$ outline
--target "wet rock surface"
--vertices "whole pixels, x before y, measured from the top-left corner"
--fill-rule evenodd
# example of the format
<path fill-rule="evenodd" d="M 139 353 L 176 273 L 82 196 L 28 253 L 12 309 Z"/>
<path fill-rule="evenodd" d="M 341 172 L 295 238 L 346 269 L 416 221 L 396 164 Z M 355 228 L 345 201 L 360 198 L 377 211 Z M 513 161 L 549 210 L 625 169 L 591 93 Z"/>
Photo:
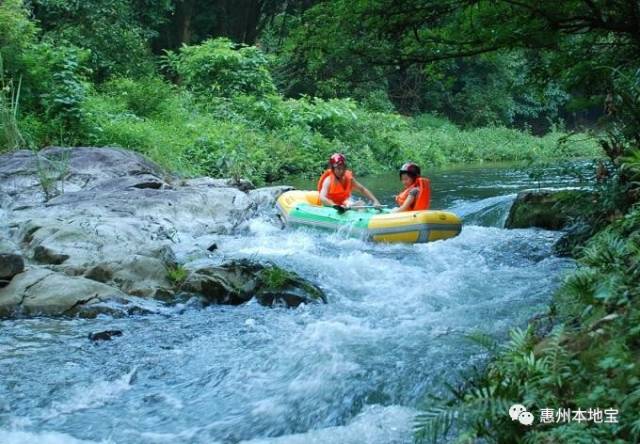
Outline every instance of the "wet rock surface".
<path fill-rule="evenodd" d="M 173 176 L 135 152 L 112 148 L 61 148 L 53 147 L 38 152 L 18 151 L 0 156 L 0 312 L 0 316 L 71 315 L 94 316 L 100 313 L 114 313 L 144 312 L 138 300 L 151 298 L 171 302 L 179 288 L 169 277 L 169 271 L 195 257 L 210 258 L 215 252 L 219 237 L 230 234 L 260 208 L 270 204 L 283 187 L 255 189 L 250 182 L 205 177 L 185 180 Z M 240 300 L 235 295 L 236 287 L 225 296 L 216 296 L 214 281 L 220 286 L 223 280 L 209 276 L 203 271 L 188 283 L 190 291 L 208 293 L 207 300 L 219 303 L 235 303 L 248 297 L 249 292 L 242 290 Z M 246 277 L 251 271 L 245 270 L 240 274 Z"/>
<path fill-rule="evenodd" d="M 535 227 L 550 230 L 560 230 L 565 229 L 576 223 L 588 212 L 591 195 L 588 191 L 578 190 L 543 190 L 526 190 L 519 193 L 512 206 L 505 224 L 505 228 L 530 228 Z"/>
<path fill-rule="evenodd" d="M 290 307 L 296 307 L 303 303 L 326 303 L 325 295 L 319 288 L 294 273 L 282 269 L 272 264 L 260 264 L 247 261 L 233 261 L 219 266 L 199 268 L 192 271 L 186 279 L 181 289 L 186 292 L 198 294 L 202 297 L 205 304 L 224 304 L 237 305 L 246 302 L 255 297 L 260 304 L 268 306 L 279 305 Z"/>

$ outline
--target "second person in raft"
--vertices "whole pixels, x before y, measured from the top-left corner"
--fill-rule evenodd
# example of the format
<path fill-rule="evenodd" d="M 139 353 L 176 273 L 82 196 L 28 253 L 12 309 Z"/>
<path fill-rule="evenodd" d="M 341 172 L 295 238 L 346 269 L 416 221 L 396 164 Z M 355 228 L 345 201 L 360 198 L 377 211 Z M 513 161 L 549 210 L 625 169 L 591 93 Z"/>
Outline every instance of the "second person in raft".
<path fill-rule="evenodd" d="M 402 165 L 399 171 L 400 178 L 405 188 L 401 193 L 396 196 L 396 202 L 399 206 L 390 211 L 394 212 L 411 211 L 428 210 L 430 206 L 431 189 L 430 182 L 428 178 L 421 177 L 421 171 L 418 165 L 409 162 Z"/>
<path fill-rule="evenodd" d="M 346 158 L 343 154 L 335 153 L 329 158 L 329 167 L 319 179 L 318 184 L 319 199 L 321 204 L 336 207 L 340 213 L 351 207 L 364 204 L 361 202 L 353 202 L 351 195 L 352 191 L 356 191 L 362 194 L 372 201 L 374 206 L 380 207 L 380 202 L 367 188 L 362 185 L 353 177 L 353 173 L 347 169 Z"/>

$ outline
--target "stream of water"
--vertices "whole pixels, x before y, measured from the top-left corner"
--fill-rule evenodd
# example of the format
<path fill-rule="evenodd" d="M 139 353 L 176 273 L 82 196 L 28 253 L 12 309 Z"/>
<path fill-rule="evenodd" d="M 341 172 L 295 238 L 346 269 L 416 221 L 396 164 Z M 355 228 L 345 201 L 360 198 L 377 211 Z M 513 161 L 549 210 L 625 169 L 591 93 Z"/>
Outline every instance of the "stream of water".
<path fill-rule="evenodd" d="M 545 309 L 553 290 L 573 261 L 551 256 L 551 247 L 560 234 L 541 230 L 506 230 L 501 227 L 517 190 L 534 186 L 525 175 L 506 166 L 483 166 L 431 171 L 435 208 L 446 208 L 463 216 L 465 224 L 461 235 L 450 240 L 418 245 L 380 245 L 309 230 L 280 229 L 268 213 L 246 223 L 242 232 L 219 241 L 220 258 L 248 258 L 268 260 L 291 269 L 322 287 L 328 293 L 329 303 L 295 309 L 267 308 L 251 302 L 241 306 L 215 306 L 203 309 L 187 304 L 158 308 L 158 314 L 125 318 L 0 320 L 0 442 L 8 444 L 97 442 L 114 443 L 411 443 L 413 418 L 427 393 L 445 394 L 444 382 L 456 380 L 464 369 L 487 358 L 463 336 L 478 329 L 502 339 L 511 327 L 524 325 L 530 316 Z M 389 204 L 400 186 L 396 175 L 361 180 Z M 86 340 L 89 332 L 120 328 L 125 336 L 97 345 Z M 544 186 L 575 186 L 573 179 L 556 174 L 546 180 Z M 300 181 L 297 185 L 310 187 L 310 182 Z"/>

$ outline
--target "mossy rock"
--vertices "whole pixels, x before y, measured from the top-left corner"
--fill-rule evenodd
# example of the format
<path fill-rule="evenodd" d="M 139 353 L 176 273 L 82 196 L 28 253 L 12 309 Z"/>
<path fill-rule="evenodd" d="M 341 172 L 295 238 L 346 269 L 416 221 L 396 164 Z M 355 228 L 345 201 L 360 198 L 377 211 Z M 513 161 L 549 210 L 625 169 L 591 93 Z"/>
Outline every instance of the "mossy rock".
<path fill-rule="evenodd" d="M 264 305 L 270 305 L 282 303 L 290 307 L 295 307 L 303 303 L 323 302 L 326 303 L 326 297 L 322 291 L 316 286 L 307 281 L 296 274 L 273 265 L 268 265 L 260 271 L 258 276 L 259 280 L 258 291 L 255 297 Z"/>
<path fill-rule="evenodd" d="M 583 219 L 587 217 L 592 208 L 591 202 L 592 196 L 590 192 L 582 190 L 546 190 L 526 190 L 519 193 L 512 205 L 504 228 L 530 228 L 535 227 L 550 230 L 560 230 L 565 229 Z"/>
<path fill-rule="evenodd" d="M 221 304 L 238 305 L 246 302 L 255 297 L 257 301 L 263 305 L 284 305 L 288 307 L 296 307 L 303 303 L 326 303 L 326 295 L 316 286 L 290 271 L 285 270 L 273 264 L 261 264 L 245 260 L 228 262 L 220 266 L 200 268 L 190 273 L 182 286 L 183 291 L 200 295 L 206 304 Z"/>

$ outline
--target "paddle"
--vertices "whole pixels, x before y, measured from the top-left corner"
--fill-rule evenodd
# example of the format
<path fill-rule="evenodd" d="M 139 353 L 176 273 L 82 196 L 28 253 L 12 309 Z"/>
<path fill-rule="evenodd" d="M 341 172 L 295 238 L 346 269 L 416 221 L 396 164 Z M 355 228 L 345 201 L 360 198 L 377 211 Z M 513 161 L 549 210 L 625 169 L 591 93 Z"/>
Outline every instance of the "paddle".
<path fill-rule="evenodd" d="M 361 205 L 349 207 L 345 207 L 340 205 L 334 205 L 333 207 L 338 213 L 339 214 L 343 214 L 347 211 L 349 210 L 374 208 L 379 210 L 380 211 L 384 208 L 389 207 L 386 205 Z"/>

